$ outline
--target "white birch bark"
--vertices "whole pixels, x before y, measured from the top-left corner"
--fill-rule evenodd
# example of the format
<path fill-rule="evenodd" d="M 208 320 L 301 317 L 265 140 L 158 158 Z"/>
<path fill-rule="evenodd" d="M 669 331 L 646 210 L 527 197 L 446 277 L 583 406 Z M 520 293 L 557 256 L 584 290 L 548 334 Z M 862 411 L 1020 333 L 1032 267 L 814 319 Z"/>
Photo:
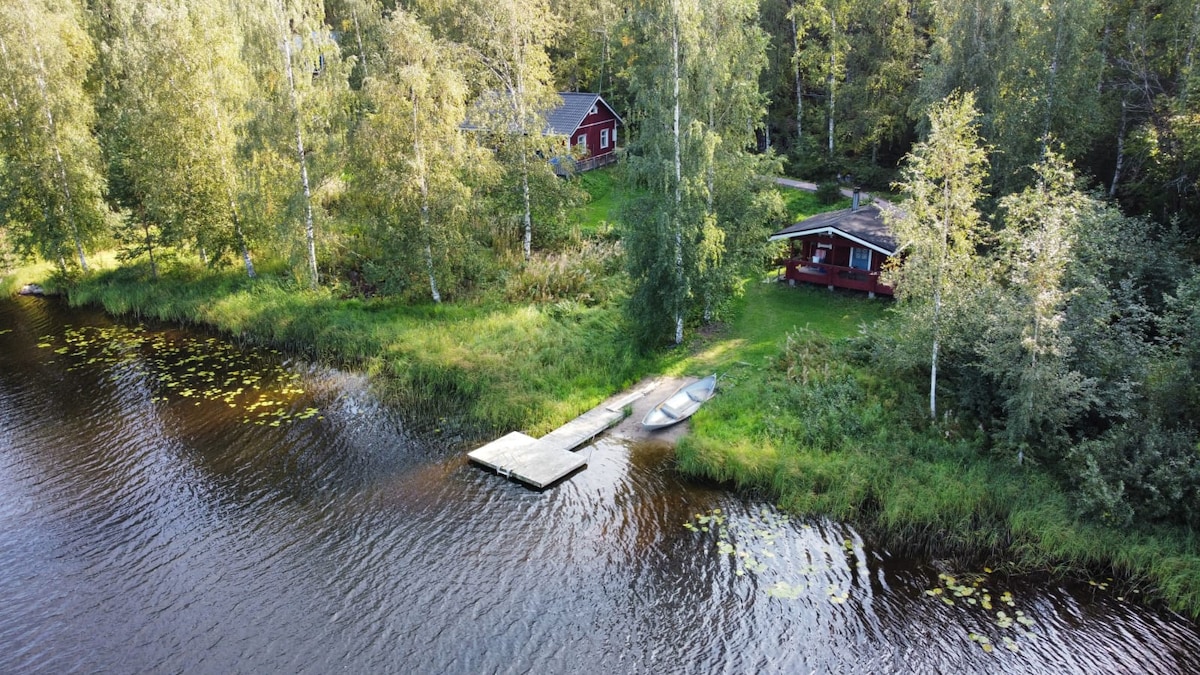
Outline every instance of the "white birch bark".
<path fill-rule="evenodd" d="M 1128 122 L 1127 101 L 1123 98 L 1121 104 L 1121 119 L 1117 139 L 1117 148 L 1114 172 L 1108 194 L 1110 198 L 1115 197 L 1123 172 L 1125 160 L 1124 148 Z"/>
<path fill-rule="evenodd" d="M 792 30 L 793 52 L 793 73 L 796 103 L 796 143 L 799 144 L 802 138 L 803 127 L 802 123 L 803 103 L 803 89 L 800 71 L 799 56 L 800 50 L 798 30 L 798 25 L 793 12 L 790 16 Z M 794 12 L 795 2 L 791 3 Z"/>
<path fill-rule="evenodd" d="M 316 289 L 319 284 L 319 274 L 317 264 L 315 246 L 315 233 L 311 200 L 311 194 L 303 136 L 303 128 L 302 116 L 293 72 L 291 43 L 292 35 L 281 12 L 281 23 L 283 27 L 283 43 L 286 75 L 289 86 L 290 99 L 295 119 L 296 128 L 295 132 L 297 153 L 300 169 L 300 176 L 303 190 L 305 210 L 305 233 L 312 288 Z"/>
<path fill-rule="evenodd" d="M 524 212 L 523 216 L 524 222 L 523 252 L 525 261 L 531 258 L 532 235 L 532 226 L 531 201 L 529 181 L 528 137 L 529 131 L 525 98 L 526 94 L 524 83 L 524 56 L 517 46 L 514 55 L 514 63 L 516 67 L 516 95 L 519 124 L 521 155 L 521 171 L 522 193 Z"/>
<path fill-rule="evenodd" d="M 675 206 L 673 217 L 676 275 L 679 286 L 677 290 L 682 295 L 684 281 L 682 229 L 680 221 L 680 210 L 682 202 L 682 179 L 680 123 L 681 107 L 680 95 L 679 22 L 678 2 L 673 1 L 672 35 L 673 81 L 673 130 L 674 152 L 674 192 Z M 682 300 L 676 299 L 675 331 L 675 344 L 681 344 L 683 340 L 684 317 L 682 311 Z"/>
<path fill-rule="evenodd" d="M 362 39 L 361 34 L 361 30 L 356 7 L 352 13 L 360 61 L 362 66 L 363 76 L 363 80 L 367 80 L 368 74 L 367 61 Z"/>
<path fill-rule="evenodd" d="M 837 61 L 835 48 L 837 27 L 835 18 L 831 15 L 829 71 L 827 80 L 828 92 L 828 153 L 831 158 L 834 153 L 835 106 L 836 68 Z"/>

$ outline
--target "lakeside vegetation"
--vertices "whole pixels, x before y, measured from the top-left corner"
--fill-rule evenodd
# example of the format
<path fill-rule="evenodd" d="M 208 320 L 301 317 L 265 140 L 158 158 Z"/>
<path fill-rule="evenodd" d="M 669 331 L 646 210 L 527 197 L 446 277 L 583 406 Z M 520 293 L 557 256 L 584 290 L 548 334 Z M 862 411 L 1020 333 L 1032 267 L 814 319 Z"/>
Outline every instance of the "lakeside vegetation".
<path fill-rule="evenodd" d="M 692 419 L 692 428 L 677 449 L 681 471 L 768 494 L 790 513 L 826 516 L 855 523 L 891 549 L 916 555 L 959 558 L 965 564 L 988 564 L 1000 569 L 1119 576 L 1147 600 L 1159 599 L 1193 617 L 1200 615 L 1200 563 L 1193 534 L 1177 527 L 1112 528 L 1080 518 L 1070 496 L 1043 469 L 979 454 L 983 440 L 972 430 L 930 425 L 922 416 L 920 383 L 882 375 L 871 363 L 868 335 L 886 329 L 892 302 L 810 287 L 792 288 L 769 279 L 750 284 L 730 323 L 696 337 L 684 348 L 644 357 L 632 350 L 619 313 L 613 307 L 564 313 L 558 305 L 494 303 L 413 307 L 394 302 L 339 299 L 323 291 L 298 292 L 275 283 L 192 268 L 148 286 L 122 268 L 102 272 L 71 286 L 71 302 L 103 305 L 111 313 L 212 326 L 238 339 L 279 346 L 329 362 L 364 368 L 383 393 L 419 416 L 462 416 L 477 435 L 518 428 L 534 434 L 545 432 L 646 373 L 721 374 L 719 394 Z M 52 273 L 44 266 L 21 272 L 25 282 Z"/>

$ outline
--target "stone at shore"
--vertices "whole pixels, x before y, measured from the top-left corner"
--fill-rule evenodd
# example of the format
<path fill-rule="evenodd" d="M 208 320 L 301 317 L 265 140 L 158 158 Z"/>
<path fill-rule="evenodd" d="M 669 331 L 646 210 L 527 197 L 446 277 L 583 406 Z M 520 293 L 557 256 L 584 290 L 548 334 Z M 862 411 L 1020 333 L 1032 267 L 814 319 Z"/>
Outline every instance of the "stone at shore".
<path fill-rule="evenodd" d="M 18 294 L 32 296 L 45 296 L 46 292 L 44 288 L 37 284 L 26 284 L 19 289 Z"/>

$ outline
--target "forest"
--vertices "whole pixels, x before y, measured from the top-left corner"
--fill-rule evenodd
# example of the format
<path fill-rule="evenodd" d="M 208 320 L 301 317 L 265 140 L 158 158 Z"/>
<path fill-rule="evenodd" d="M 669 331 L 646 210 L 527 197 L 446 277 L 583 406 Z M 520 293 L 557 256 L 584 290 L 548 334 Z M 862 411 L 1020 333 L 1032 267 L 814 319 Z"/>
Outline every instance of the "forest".
<path fill-rule="evenodd" d="M 328 288 L 344 298 L 388 297 L 410 305 L 472 302 L 498 288 L 505 302 L 620 303 L 635 342 L 650 349 L 680 343 L 700 327 L 724 321 L 744 288 L 776 254 L 766 236 L 789 218 L 770 175 L 865 187 L 903 206 L 891 224 L 905 251 L 888 326 L 843 348 L 893 381 L 929 385 L 919 419 L 895 418 L 970 439 L 979 454 L 1044 467 L 1072 492 L 1079 515 L 1107 524 L 1196 528 L 1200 517 L 1200 184 L 1200 5 L 1190 0 L 1072 0 L 975 3 L 928 0 L 419 0 L 381 3 L 376 0 L 32 0 L 0 7 L 0 240 L 6 268 L 33 258 L 51 262 L 65 280 L 85 277 L 97 252 L 111 251 L 147 285 L 181 265 L 237 269 L 248 278 L 269 274 L 297 294 Z M 577 215 L 588 199 L 582 176 L 560 177 L 548 159 L 587 152 L 545 134 L 546 116 L 567 90 L 600 93 L 624 119 L 616 181 L 625 197 L 619 216 L 585 228 Z M 880 388 L 856 375 L 845 387 Z"/>

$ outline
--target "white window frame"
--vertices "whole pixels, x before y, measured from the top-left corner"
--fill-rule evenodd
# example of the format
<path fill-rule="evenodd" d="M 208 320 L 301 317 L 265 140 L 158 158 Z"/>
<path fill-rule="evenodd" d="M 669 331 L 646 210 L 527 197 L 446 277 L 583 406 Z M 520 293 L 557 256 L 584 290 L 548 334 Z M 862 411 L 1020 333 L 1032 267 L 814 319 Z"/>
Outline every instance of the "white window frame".
<path fill-rule="evenodd" d="M 605 149 L 610 148 L 609 129 L 605 128 L 600 130 L 600 149 Z"/>
<path fill-rule="evenodd" d="M 588 148 L 587 137 L 587 133 L 586 132 L 579 134 L 576 138 L 576 145 L 581 147 L 586 150 Z"/>

